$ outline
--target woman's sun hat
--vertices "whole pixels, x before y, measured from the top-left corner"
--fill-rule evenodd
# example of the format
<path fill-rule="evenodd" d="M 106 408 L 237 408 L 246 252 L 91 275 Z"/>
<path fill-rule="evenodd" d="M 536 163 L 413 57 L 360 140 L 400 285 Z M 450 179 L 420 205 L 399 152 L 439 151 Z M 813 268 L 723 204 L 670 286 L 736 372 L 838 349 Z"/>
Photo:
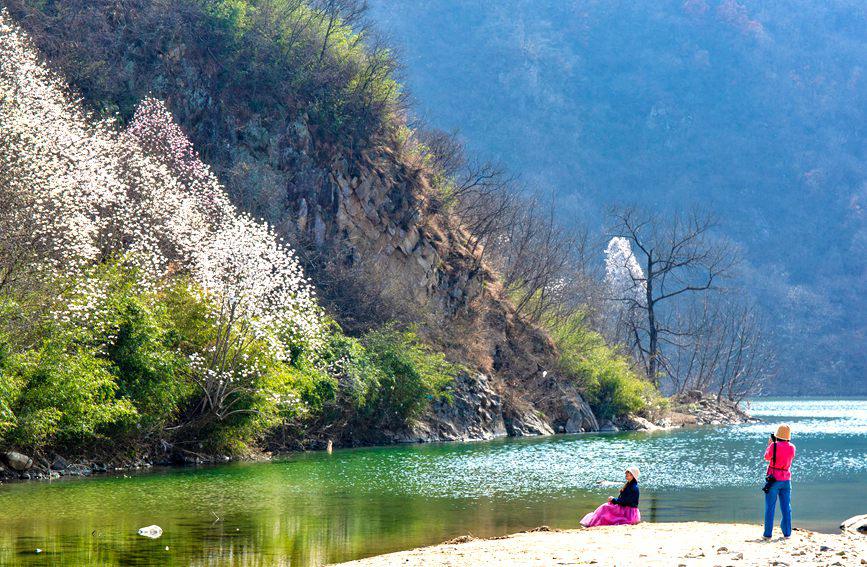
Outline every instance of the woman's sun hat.
<path fill-rule="evenodd" d="M 776 438 L 782 440 L 789 441 L 791 437 L 791 433 L 789 425 L 785 424 L 781 424 L 783 425 L 778 426 L 776 433 Z"/>
<path fill-rule="evenodd" d="M 636 481 L 637 480 L 638 480 L 640 473 L 640 469 L 636 466 L 631 466 L 626 469 L 626 471 L 630 473 Z"/>

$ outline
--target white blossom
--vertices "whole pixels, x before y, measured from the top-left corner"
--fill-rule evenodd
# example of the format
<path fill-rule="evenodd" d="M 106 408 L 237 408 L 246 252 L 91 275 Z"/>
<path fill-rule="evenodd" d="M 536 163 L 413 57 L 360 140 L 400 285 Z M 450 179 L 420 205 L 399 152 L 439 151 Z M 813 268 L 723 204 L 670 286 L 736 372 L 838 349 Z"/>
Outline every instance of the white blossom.
<path fill-rule="evenodd" d="M 630 242 L 627 238 L 619 237 L 614 237 L 609 242 L 605 252 L 605 280 L 608 291 L 608 296 L 613 300 L 628 303 L 632 306 L 642 306 L 646 304 L 646 283 L 643 271 L 632 250 Z"/>
<path fill-rule="evenodd" d="M 231 314 L 231 322 L 243 322 L 243 328 L 269 344 L 277 357 L 288 357 L 287 339 L 301 339 L 315 349 L 321 342 L 323 327 L 315 294 L 292 251 L 278 240 L 271 227 L 235 209 L 217 178 L 201 160 L 162 102 L 152 99 L 144 99 L 129 126 L 122 130 L 111 120 L 96 119 L 68 94 L 69 88 L 40 62 L 36 51 L 5 11 L 0 12 L 0 199 L 13 204 L 16 214 L 0 215 L 3 233 L 21 235 L 24 245 L 40 252 L 28 269 L 41 270 L 79 283 L 72 300 L 55 314 L 58 319 L 83 323 L 96 318 L 105 290 L 83 276 L 88 268 L 111 256 L 120 256 L 140 269 L 142 288 L 155 288 L 176 272 L 188 273 L 213 306 L 215 318 Z M 232 377 L 214 375 L 214 380 L 225 382 Z"/>

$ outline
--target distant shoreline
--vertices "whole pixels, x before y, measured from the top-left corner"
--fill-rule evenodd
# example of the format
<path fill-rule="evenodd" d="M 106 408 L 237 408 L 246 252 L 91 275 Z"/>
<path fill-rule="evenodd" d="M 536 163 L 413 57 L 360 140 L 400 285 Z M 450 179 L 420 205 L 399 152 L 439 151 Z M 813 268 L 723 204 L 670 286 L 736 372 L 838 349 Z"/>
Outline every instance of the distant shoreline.
<path fill-rule="evenodd" d="M 735 565 L 739 566 L 796 565 L 867 565 L 867 536 L 848 534 L 825 534 L 797 529 L 789 540 L 783 539 L 778 529 L 770 542 L 761 539 L 762 526 L 745 524 L 693 522 L 673 523 L 643 523 L 634 526 L 618 526 L 573 530 L 550 530 L 544 527 L 529 531 L 487 539 L 478 539 L 466 536 L 437 545 L 371 557 L 341 564 L 346 567 L 493 565 L 621 565 L 662 566 Z"/>

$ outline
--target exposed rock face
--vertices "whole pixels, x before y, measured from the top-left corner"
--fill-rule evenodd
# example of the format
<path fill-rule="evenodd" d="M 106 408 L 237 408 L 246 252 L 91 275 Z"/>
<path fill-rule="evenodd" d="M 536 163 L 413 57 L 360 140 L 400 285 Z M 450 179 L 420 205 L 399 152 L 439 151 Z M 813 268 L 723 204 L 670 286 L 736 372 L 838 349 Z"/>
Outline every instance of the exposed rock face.
<path fill-rule="evenodd" d="M 436 441 L 483 440 L 506 436 L 507 432 L 503 417 L 501 399 L 492 386 L 491 380 L 485 375 L 470 376 L 465 374 L 457 378 L 451 402 L 438 401 L 433 404 L 427 418 L 414 426 L 404 441 Z"/>
<path fill-rule="evenodd" d="M 296 172 L 287 181 L 287 208 L 293 212 L 281 221 L 280 228 L 300 242 L 308 242 L 333 264 L 370 273 L 379 287 L 373 291 L 382 301 L 398 306 L 396 311 L 411 320 L 428 317 L 420 332 L 445 349 L 451 358 L 477 370 L 457 380 L 452 403 L 436 402 L 424 420 L 410 430 L 391 437 L 403 441 L 487 439 L 505 434 L 519 436 L 598 430 L 598 424 L 589 406 L 574 387 L 551 371 L 556 352 L 547 335 L 520 320 L 495 277 L 466 245 L 466 235 L 456 223 L 428 202 L 430 191 L 425 171 L 412 166 L 383 147 L 353 159 L 336 158 L 328 171 L 318 166 L 310 156 L 312 138 L 302 117 L 295 120 L 283 154 L 287 171 Z"/>
<path fill-rule="evenodd" d="M 599 431 L 599 423 L 588 403 L 583 399 L 575 387 L 571 385 L 558 384 L 559 397 L 555 398 L 551 410 L 553 418 L 553 424 L 557 432 L 568 433 L 577 433 Z"/>
<path fill-rule="evenodd" d="M 55 471 L 59 471 L 67 469 L 68 464 L 64 458 L 58 455 L 55 457 L 50 465 L 50 469 Z"/>
<path fill-rule="evenodd" d="M 629 415 L 623 416 L 617 420 L 618 425 L 620 429 L 632 431 L 654 431 L 661 428 L 643 417 L 633 415 Z"/>
<path fill-rule="evenodd" d="M 507 430 L 509 435 L 517 437 L 544 435 L 550 435 L 555 433 L 548 423 L 543 414 L 530 411 L 521 413 L 515 412 L 509 412 L 505 420 Z"/>

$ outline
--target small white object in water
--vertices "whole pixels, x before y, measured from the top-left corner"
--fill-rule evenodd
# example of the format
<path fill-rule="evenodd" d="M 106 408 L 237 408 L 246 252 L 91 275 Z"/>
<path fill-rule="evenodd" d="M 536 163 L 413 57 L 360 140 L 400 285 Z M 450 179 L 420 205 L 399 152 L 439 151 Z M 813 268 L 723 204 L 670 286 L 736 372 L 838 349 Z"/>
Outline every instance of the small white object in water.
<path fill-rule="evenodd" d="M 169 550 L 169 546 L 165 546 L 165 550 L 167 551 Z"/>
<path fill-rule="evenodd" d="M 36 548 L 35 553 L 39 554 L 40 553 L 43 551 L 39 548 Z"/>
<path fill-rule="evenodd" d="M 138 535 L 139 535 L 153 539 L 159 538 L 163 534 L 162 528 L 156 525 L 151 525 L 138 529 Z"/>

